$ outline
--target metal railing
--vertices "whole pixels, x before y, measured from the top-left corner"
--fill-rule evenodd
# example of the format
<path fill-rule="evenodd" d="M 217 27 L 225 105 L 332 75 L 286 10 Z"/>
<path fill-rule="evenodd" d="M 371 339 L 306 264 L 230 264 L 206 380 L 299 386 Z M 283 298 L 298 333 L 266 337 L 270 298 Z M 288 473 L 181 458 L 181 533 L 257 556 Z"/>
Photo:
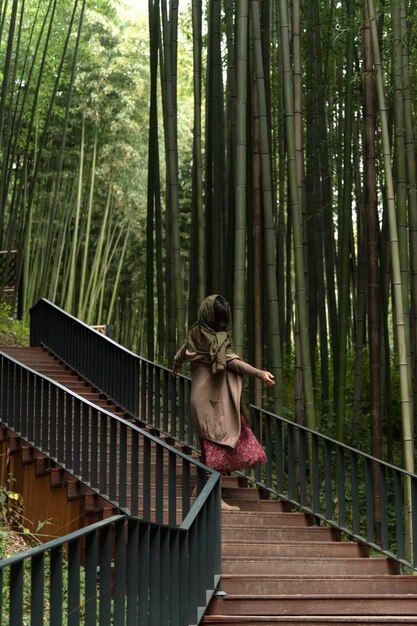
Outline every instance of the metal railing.
<path fill-rule="evenodd" d="M 192 563 L 198 559 L 198 537 L 183 528 L 164 527 L 123 515 L 117 515 L 60 538 L 0 561 L 1 594 L 0 599 L 0 624 L 20 625 L 29 623 L 33 626 L 45 624 L 76 626 L 107 626 L 111 624 L 132 626 L 179 625 L 196 623 L 194 600 L 198 595 L 197 585 L 199 572 L 193 571 Z M 187 582 L 188 586 L 179 586 L 178 581 Z"/>
<path fill-rule="evenodd" d="M 185 403 L 189 395 L 190 381 L 182 376 L 178 388 L 178 400 L 176 396 L 177 388 L 173 380 L 169 369 L 156 365 L 121 346 L 111 339 L 98 332 L 93 332 L 89 326 L 61 309 L 47 300 L 42 299 L 30 310 L 30 346 L 45 346 L 129 414 L 186 443 L 193 446 L 193 435 L 191 424 L 182 422 L 184 428 L 182 432 L 177 432 L 177 402 L 182 413 L 181 402 Z"/>
<path fill-rule="evenodd" d="M 323 522 L 341 530 L 352 538 L 364 543 L 407 566 L 417 570 L 417 476 L 319 433 L 268 412 L 252 405 L 254 434 L 263 441 L 268 460 L 266 465 L 247 472 L 248 477 L 274 495 L 284 499 L 306 512 L 314 515 L 317 523 Z"/>
<path fill-rule="evenodd" d="M 187 562 L 187 568 L 182 567 L 183 578 L 175 577 L 170 583 L 189 591 L 189 621 L 179 621 L 179 625 L 197 623 L 218 583 L 220 574 L 220 475 L 211 471 L 206 481 L 207 468 L 194 459 L 128 422 L 91 403 L 56 382 L 41 375 L 5 354 L 0 352 L 0 421 L 41 452 L 48 454 L 53 462 L 80 479 L 97 494 L 104 497 L 126 514 L 160 526 L 160 533 L 167 533 L 167 528 L 181 528 L 187 537 L 167 545 L 172 558 Z M 169 564 L 161 561 L 158 566 L 161 579 L 161 603 L 167 592 L 166 580 L 170 581 Z M 199 496 L 191 508 L 190 493 L 194 483 L 198 486 Z M 142 568 L 149 557 L 149 549 L 143 544 Z"/>
<path fill-rule="evenodd" d="M 269 461 L 265 466 L 246 472 L 247 477 L 273 494 L 290 502 L 300 509 L 313 514 L 317 522 L 323 521 L 410 567 L 417 569 L 417 477 L 403 470 L 257 407 L 252 406 L 254 433 L 264 444 Z M 136 400 L 136 415 L 147 424 L 190 446 L 197 445 L 193 438 L 189 406 L 190 380 L 182 375 L 172 380 L 169 370 L 139 357 L 112 342 L 106 363 L 110 376 L 127 353 L 132 359 L 125 371 L 130 387 L 135 388 Z M 90 362 L 88 373 L 84 365 L 83 344 L 62 348 L 62 343 L 71 344 L 63 335 L 73 333 L 78 334 L 77 328 L 81 323 L 45 300 L 41 300 L 32 311 L 33 332 L 32 345 L 45 345 L 77 371 L 91 380 L 95 376 L 94 371 L 103 349 L 98 343 L 111 341 L 99 335 L 90 337 L 86 345 Z M 102 385 L 102 392 L 111 397 L 110 388 Z M 52 321 L 56 312 L 58 320 Z"/>
<path fill-rule="evenodd" d="M 131 415 L 150 426 L 191 447 L 198 447 L 192 426 L 189 405 L 191 379 L 180 375 L 174 380 L 169 369 L 156 364 L 133 353 L 102 334 L 92 331 L 90 327 L 45 299 L 41 299 L 31 310 L 30 339 L 31 346 L 44 346 L 97 388 L 108 398 Z"/>

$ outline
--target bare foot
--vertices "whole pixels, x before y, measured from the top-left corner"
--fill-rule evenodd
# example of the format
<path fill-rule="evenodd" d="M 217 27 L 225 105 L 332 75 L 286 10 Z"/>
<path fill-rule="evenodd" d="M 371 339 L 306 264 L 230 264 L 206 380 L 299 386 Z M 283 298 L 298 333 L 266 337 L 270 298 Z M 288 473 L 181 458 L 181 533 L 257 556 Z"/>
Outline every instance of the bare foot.
<path fill-rule="evenodd" d="M 240 509 L 240 507 L 227 504 L 222 498 L 221 503 L 221 510 L 226 511 L 239 511 Z"/>

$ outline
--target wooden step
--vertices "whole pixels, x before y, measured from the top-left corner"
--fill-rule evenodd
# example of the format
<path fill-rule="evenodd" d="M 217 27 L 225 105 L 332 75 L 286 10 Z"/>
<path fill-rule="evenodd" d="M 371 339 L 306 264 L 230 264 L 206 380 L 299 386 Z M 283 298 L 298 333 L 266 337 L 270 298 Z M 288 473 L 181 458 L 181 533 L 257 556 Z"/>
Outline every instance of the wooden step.
<path fill-rule="evenodd" d="M 234 595 L 241 594 L 245 595 L 256 594 L 260 595 L 289 594 L 304 594 L 307 590 L 309 594 L 330 594 L 334 595 L 343 594 L 365 593 L 372 594 L 390 593 L 415 594 L 417 590 L 417 581 L 415 576 L 395 575 L 383 575 L 323 576 L 312 575 L 308 576 L 292 575 L 264 575 L 260 577 L 256 575 L 251 576 L 246 574 L 222 574 L 221 589 L 228 594 Z"/>
<path fill-rule="evenodd" d="M 234 474 L 229 476 L 227 475 L 222 477 L 222 481 L 223 487 L 228 488 L 246 488 L 248 485 L 248 478 Z"/>
<path fill-rule="evenodd" d="M 269 511 L 260 513 L 256 511 L 224 511 L 222 515 L 222 525 L 224 529 L 227 526 L 239 526 L 243 528 L 254 527 L 254 528 L 267 527 L 280 527 L 285 526 L 289 527 L 296 526 L 310 526 L 312 522 L 312 517 L 301 513 L 277 512 L 271 512 Z"/>
<path fill-rule="evenodd" d="M 293 557 L 264 557 L 259 559 L 247 557 L 233 557 L 229 556 L 222 559 L 222 573 L 231 574 L 244 573 L 261 576 L 265 573 L 274 574 L 299 574 L 304 576 L 309 575 L 354 575 L 373 574 L 377 575 L 393 573 L 391 574 L 399 574 L 399 564 L 389 559 L 369 558 L 315 558 Z"/>
<path fill-rule="evenodd" d="M 292 542 L 253 542 L 241 541 L 237 542 L 229 541 L 223 541 L 222 550 L 223 557 L 240 555 L 241 556 L 259 557 L 264 556 L 271 557 L 278 556 L 282 557 L 286 556 L 319 557 L 367 557 L 369 553 L 368 547 L 355 542 L 310 542 L 306 541 Z"/>
<path fill-rule="evenodd" d="M 285 512 L 291 512 L 291 508 L 290 504 L 283 501 L 271 500 L 266 500 L 254 497 L 250 499 L 247 499 L 244 494 L 240 497 L 233 493 L 231 493 L 229 489 L 225 489 L 222 484 L 222 498 L 233 505 L 238 505 L 241 509 L 246 511 Z"/>
<path fill-rule="evenodd" d="M 307 593 L 300 595 L 283 595 L 279 596 L 255 595 L 251 596 L 235 595 L 213 600 L 206 614 L 257 615 L 322 615 L 357 615 L 377 615 L 416 616 L 417 594 L 410 595 L 396 594 L 343 594 L 337 596 L 329 595 L 311 595 Z"/>
<path fill-rule="evenodd" d="M 399 617 L 394 615 L 358 616 L 353 615 L 347 616 L 339 616 L 335 615 L 331 616 L 310 615 L 298 616 L 258 616 L 254 615 L 240 616 L 214 615 L 216 616 L 206 615 L 200 624 L 211 624 L 211 626 L 222 626 L 234 624 L 241 624 L 245 626 L 330 626 L 345 626 L 349 624 L 356 626 L 392 626 L 417 625 L 417 617 L 413 616 L 403 616 Z"/>
<path fill-rule="evenodd" d="M 338 530 L 329 528 L 309 526 L 277 527 L 252 527 L 246 528 L 236 525 L 225 524 L 225 513 L 222 517 L 222 539 L 227 540 L 258 541 L 258 540 L 273 541 L 316 541 L 337 540 L 341 537 Z"/>
<path fill-rule="evenodd" d="M 255 487 L 231 487 L 229 483 L 222 476 L 222 486 L 223 492 L 228 498 L 237 502 L 246 502 L 250 504 L 254 502 L 264 505 L 265 511 L 269 508 L 272 510 L 283 510 L 287 511 L 291 510 L 289 503 L 275 499 L 266 499 L 262 497 L 262 491 Z"/>

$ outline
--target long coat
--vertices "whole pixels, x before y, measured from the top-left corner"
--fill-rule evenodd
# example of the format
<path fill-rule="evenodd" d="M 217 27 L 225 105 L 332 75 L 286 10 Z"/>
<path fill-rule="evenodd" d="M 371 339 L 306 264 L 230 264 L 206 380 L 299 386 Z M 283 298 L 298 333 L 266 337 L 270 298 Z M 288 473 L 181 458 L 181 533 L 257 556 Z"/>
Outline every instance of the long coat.
<path fill-rule="evenodd" d="M 185 343 L 177 353 L 174 360 L 174 368 L 179 369 L 186 360 L 191 361 L 192 379 L 190 404 L 193 426 L 197 435 L 202 438 L 234 448 L 239 437 L 241 424 L 240 415 L 240 402 L 242 387 L 242 376 L 246 374 L 253 377 L 259 377 L 262 372 L 244 361 L 238 355 L 231 353 L 227 355 L 226 370 L 212 374 L 210 360 L 206 356 L 187 350 Z"/>

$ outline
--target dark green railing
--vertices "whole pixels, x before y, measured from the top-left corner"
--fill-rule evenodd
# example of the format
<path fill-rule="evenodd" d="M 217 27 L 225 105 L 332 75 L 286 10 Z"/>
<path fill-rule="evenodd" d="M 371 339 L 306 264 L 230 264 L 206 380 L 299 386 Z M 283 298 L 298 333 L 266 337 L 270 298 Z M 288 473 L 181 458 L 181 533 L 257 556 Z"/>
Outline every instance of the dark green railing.
<path fill-rule="evenodd" d="M 340 529 L 345 533 L 409 567 L 417 569 L 417 476 L 359 451 L 321 434 L 270 413 L 252 405 L 254 433 L 263 441 L 269 463 L 248 473 L 250 479 L 267 489 L 272 494 L 288 501 L 306 512 L 313 514 L 318 523 L 323 522 Z"/>
<path fill-rule="evenodd" d="M 48 543 L 0 561 L 0 577 L 2 592 L 0 599 L 0 624 L 40 626 L 44 624 L 76 626 L 101 626 L 118 625 L 137 626 L 176 625 L 196 623 L 193 595 L 198 596 L 197 585 L 199 574 L 192 565 L 192 559 L 197 557 L 197 538 L 182 528 L 165 527 L 122 515 L 116 515 Z M 188 588 L 178 584 L 179 580 L 188 581 Z"/>
<path fill-rule="evenodd" d="M 97 388 L 106 396 L 131 415 L 175 439 L 193 447 L 197 446 L 192 427 L 189 406 L 190 380 L 183 376 L 178 376 L 176 381 L 172 378 L 170 370 L 144 359 L 124 348 L 109 338 L 93 330 L 87 325 L 46 300 L 42 298 L 31 310 L 30 341 L 32 346 L 44 346 Z M 176 418 L 181 414 L 181 420 Z"/>
<path fill-rule="evenodd" d="M 272 494 L 287 500 L 297 507 L 314 515 L 318 524 L 322 521 L 341 529 L 350 536 L 357 539 L 415 569 L 417 564 L 417 477 L 343 444 L 256 407 L 252 407 L 254 432 L 265 446 L 269 461 L 266 465 L 246 473 L 251 480 L 264 487 Z M 107 363 L 110 374 L 125 358 L 131 364 L 124 370 L 131 388 L 135 388 L 135 414 L 144 422 L 182 442 L 196 446 L 192 433 L 189 404 L 190 381 L 182 375 L 173 380 L 168 369 L 156 365 L 131 353 L 112 341 Z M 32 310 L 33 331 L 31 344 L 46 346 L 89 380 L 94 380 L 95 363 L 106 349 L 98 344 L 111 341 L 91 330 L 44 299 Z M 83 345 L 63 338 L 64 334 L 84 335 L 88 331 L 90 339 L 85 345 L 89 355 L 89 368 L 84 365 Z M 103 393 L 111 397 L 110 387 L 101 386 Z M 126 406 L 122 399 L 119 404 Z M 85 330 L 75 330 L 79 326 Z"/>
<path fill-rule="evenodd" d="M 174 583 L 187 592 L 189 608 L 188 621 L 184 620 L 178 624 L 196 624 L 219 581 L 220 567 L 220 475 L 211 471 L 206 482 L 207 468 L 194 459 L 128 422 L 91 403 L 57 383 L 23 365 L 4 353 L 0 353 L 0 421 L 41 452 L 49 455 L 52 462 L 80 479 L 95 492 L 106 498 L 127 515 L 138 517 L 145 522 L 159 524 L 161 536 L 165 533 L 166 548 L 174 561 L 180 560 L 182 577 L 171 578 L 169 561 L 156 561 L 160 578 L 160 603 Z M 183 532 L 181 541 L 169 542 L 168 528 L 180 528 Z M 190 493 L 194 483 L 198 485 L 199 497 L 190 508 Z M 145 541 L 140 562 L 142 568 L 149 557 L 149 550 Z"/>

